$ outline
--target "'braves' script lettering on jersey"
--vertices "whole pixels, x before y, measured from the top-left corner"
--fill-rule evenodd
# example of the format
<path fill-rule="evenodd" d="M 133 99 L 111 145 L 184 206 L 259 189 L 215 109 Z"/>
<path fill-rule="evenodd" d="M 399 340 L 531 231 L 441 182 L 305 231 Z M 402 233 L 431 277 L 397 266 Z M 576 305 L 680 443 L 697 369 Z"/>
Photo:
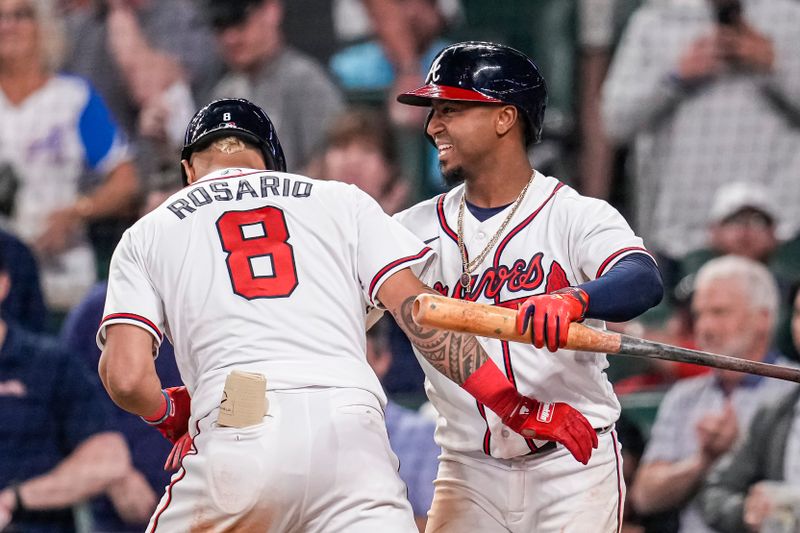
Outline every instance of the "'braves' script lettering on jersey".
<path fill-rule="evenodd" d="M 187 215 L 195 212 L 197 208 L 210 204 L 215 201 L 224 201 L 241 200 L 247 198 L 265 198 L 279 196 L 301 198 L 311 197 L 312 183 L 306 181 L 298 180 L 295 175 L 291 177 L 285 176 L 264 175 L 260 177 L 258 189 L 254 188 L 249 179 L 245 177 L 236 180 L 230 179 L 222 181 L 206 182 L 199 183 L 188 191 L 183 198 L 179 198 L 165 207 L 180 219 L 184 219 Z"/>
<path fill-rule="evenodd" d="M 461 285 L 456 283 L 451 296 L 476 302 L 482 296 L 490 300 L 496 298 L 504 288 L 509 292 L 532 291 L 540 287 L 544 280 L 544 274 L 542 266 L 543 253 L 538 252 L 527 262 L 522 259 L 515 260 L 511 267 L 504 265 L 500 265 L 486 269 L 476 281 L 477 276 L 473 276 L 472 292 L 465 294 Z M 436 281 L 433 288 L 446 296 L 448 288 L 441 283 Z"/>

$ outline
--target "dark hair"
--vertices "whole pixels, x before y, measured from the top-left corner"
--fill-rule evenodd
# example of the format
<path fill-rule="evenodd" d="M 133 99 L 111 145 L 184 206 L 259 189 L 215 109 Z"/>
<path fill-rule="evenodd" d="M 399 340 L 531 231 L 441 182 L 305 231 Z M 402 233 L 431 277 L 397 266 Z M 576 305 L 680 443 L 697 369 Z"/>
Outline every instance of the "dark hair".
<path fill-rule="evenodd" d="M 391 172 L 391 176 L 385 188 L 385 193 L 393 188 L 400 176 L 397 159 L 397 145 L 395 136 L 386 113 L 373 108 L 361 106 L 355 106 L 347 109 L 333 119 L 325 134 L 323 144 L 324 149 L 344 147 L 357 142 L 374 146 L 389 165 Z"/>
<path fill-rule="evenodd" d="M 221 31 L 233 26 L 236 26 L 246 21 L 252 11 L 268 0 L 206 0 L 204 3 L 205 11 L 204 13 L 210 26 L 217 31 Z"/>
<path fill-rule="evenodd" d="M 334 118 L 325 135 L 325 147 L 338 147 L 345 146 L 357 141 L 365 142 L 376 146 L 383 157 L 392 164 L 395 164 L 397 159 L 395 138 L 394 133 L 389 124 L 389 120 L 385 113 L 373 108 L 357 106 L 349 108 Z"/>

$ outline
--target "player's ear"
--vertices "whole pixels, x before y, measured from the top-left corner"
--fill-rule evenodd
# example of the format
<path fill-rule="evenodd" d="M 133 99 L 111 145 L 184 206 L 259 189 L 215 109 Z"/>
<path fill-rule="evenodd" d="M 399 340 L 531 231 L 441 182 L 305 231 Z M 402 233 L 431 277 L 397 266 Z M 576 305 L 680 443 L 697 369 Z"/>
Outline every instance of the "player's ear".
<path fill-rule="evenodd" d="M 499 110 L 496 116 L 496 128 L 497 134 L 501 136 L 504 135 L 510 131 L 519 119 L 518 115 L 518 111 L 516 107 L 511 105 L 503 105 Z"/>
<path fill-rule="evenodd" d="M 196 178 L 195 172 L 189 161 L 185 159 L 181 160 L 181 164 L 183 167 L 187 177 L 187 183 L 190 184 L 194 182 Z"/>

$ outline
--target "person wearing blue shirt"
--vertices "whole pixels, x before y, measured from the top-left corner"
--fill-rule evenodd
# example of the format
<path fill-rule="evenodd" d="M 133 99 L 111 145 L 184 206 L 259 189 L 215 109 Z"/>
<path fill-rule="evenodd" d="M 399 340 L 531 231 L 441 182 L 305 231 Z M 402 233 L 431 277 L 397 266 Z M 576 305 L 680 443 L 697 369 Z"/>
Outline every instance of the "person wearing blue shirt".
<path fill-rule="evenodd" d="M 402 78 L 412 76 L 414 86 L 418 86 L 433 60 L 440 50 L 451 43 L 442 36 L 447 29 L 447 20 L 436 0 L 404 0 L 399 3 L 401 12 L 413 42 L 411 46 L 418 55 L 418 64 L 412 67 L 408 65 L 405 72 L 399 70 L 393 63 L 397 58 L 390 58 L 383 43 L 378 38 L 368 41 L 347 46 L 332 56 L 329 62 L 329 69 L 340 86 L 347 92 L 354 93 L 376 91 L 387 91 L 401 83 L 409 83 Z M 444 185 L 438 178 L 438 156 L 434 147 L 425 145 L 426 179 L 425 188 L 437 191 L 444 190 Z M 425 116 L 410 107 L 398 105 L 391 97 L 388 107 L 389 114 L 394 122 L 407 125 L 420 123 Z M 401 87 L 405 90 L 411 87 Z"/>
<path fill-rule="evenodd" d="M 0 228 L 0 253 L 6 260 L 8 274 L 11 282 L 8 294 L 0 306 L 0 311 L 3 320 L 12 321 L 29 331 L 40 332 L 45 329 L 45 319 L 47 311 L 40 283 L 38 264 L 30 248 L 12 234 Z"/>
<path fill-rule="evenodd" d="M 433 497 L 433 482 L 438 472 L 438 457 L 442 449 L 434 441 L 435 422 L 419 413 L 401 406 L 389 399 L 385 409 L 385 419 L 390 446 L 399 459 L 399 475 L 407 486 L 407 495 L 412 507 L 417 525 L 421 533 L 425 530 L 427 516 Z M 384 378 L 392 363 L 392 355 L 389 345 L 386 317 L 367 331 L 367 360 L 380 380 Z"/>
<path fill-rule="evenodd" d="M 9 321 L 0 320 L 0 419 L 4 420 L 0 428 L 0 530 L 30 533 L 56 533 L 76 531 L 71 507 L 105 490 L 129 469 L 129 454 L 122 436 L 112 431 L 110 413 L 101 399 L 103 394 L 90 376 L 88 368 L 61 347 L 55 339 L 27 331 Z M 4 265 L 0 264 L 0 301 L 6 298 L 10 287 L 10 278 Z"/>
<path fill-rule="evenodd" d="M 164 461 L 171 449 L 171 444 L 138 417 L 120 409 L 113 404 L 107 395 L 98 400 L 112 412 L 112 428 L 124 435 L 131 452 L 131 467 L 120 481 L 110 488 L 104 496 L 96 498 L 92 503 L 92 514 L 95 532 L 141 532 L 146 526 L 164 488 L 169 483 L 170 473 L 163 469 Z M 93 368 L 97 368 L 101 353 L 95 341 L 96 329 L 101 320 L 107 291 L 107 282 L 100 282 L 93 287 L 84 299 L 68 315 L 62 328 L 61 337 L 63 343 L 73 355 Z M 181 385 L 181 381 L 174 357 L 173 346 L 166 340 L 162 345 L 155 363 L 158 374 L 165 386 Z"/>

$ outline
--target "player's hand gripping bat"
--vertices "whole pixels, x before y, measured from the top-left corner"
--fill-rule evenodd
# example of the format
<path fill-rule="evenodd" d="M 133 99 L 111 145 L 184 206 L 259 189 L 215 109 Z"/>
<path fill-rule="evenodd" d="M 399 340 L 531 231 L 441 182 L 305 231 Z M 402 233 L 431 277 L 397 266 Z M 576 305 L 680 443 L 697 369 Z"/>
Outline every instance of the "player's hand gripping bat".
<path fill-rule="evenodd" d="M 678 347 L 609 331 L 598 330 L 576 323 L 571 323 L 566 349 L 678 361 L 766 376 L 800 383 L 800 369 Z M 416 324 L 494 338 L 531 344 L 530 324 L 526 332 L 519 334 L 516 329 L 516 310 L 460 300 L 432 294 L 422 294 L 416 298 L 413 309 L 413 318 Z"/>

